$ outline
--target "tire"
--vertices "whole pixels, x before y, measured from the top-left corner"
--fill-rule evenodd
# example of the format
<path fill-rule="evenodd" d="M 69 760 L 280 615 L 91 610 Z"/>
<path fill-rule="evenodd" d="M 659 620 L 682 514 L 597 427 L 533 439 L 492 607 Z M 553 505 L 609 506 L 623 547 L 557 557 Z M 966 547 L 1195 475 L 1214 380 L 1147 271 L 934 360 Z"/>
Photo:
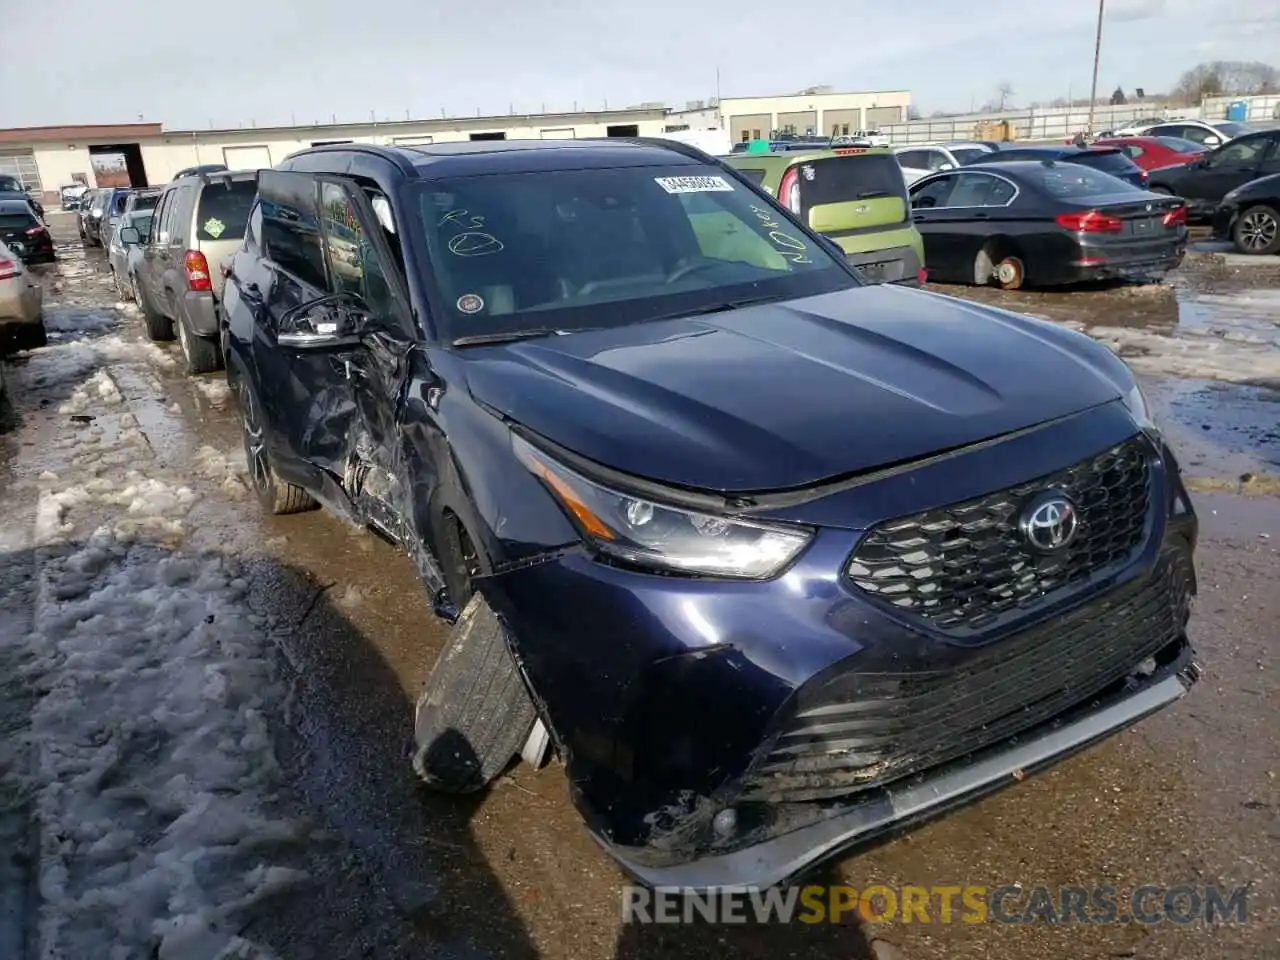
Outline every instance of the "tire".
<path fill-rule="evenodd" d="M 141 288 L 135 286 L 138 302 L 141 309 L 148 338 L 153 341 L 164 342 L 174 340 L 174 331 L 172 321 L 157 312 L 151 304 L 149 298 Z"/>
<path fill-rule="evenodd" d="M 186 360 L 187 372 L 194 375 L 207 373 L 222 369 L 222 359 L 220 345 L 216 339 L 204 337 L 189 332 L 182 320 L 178 319 L 173 324 L 177 331 L 182 351 Z"/>
<path fill-rule="evenodd" d="M 416 706 L 414 770 L 427 785 L 442 792 L 468 793 L 480 790 L 500 775 L 523 748 L 538 717 L 521 674 L 512 657 L 503 625 L 480 593 L 474 593 L 468 601 L 426 683 Z"/>
<path fill-rule="evenodd" d="M 264 510 L 271 515 L 283 515 L 297 513 L 314 508 L 317 502 L 303 488 L 279 479 L 272 466 L 265 444 L 265 426 L 261 421 L 258 405 L 251 388 L 243 381 L 237 380 L 232 384 L 241 418 L 242 434 L 251 487 Z"/>
<path fill-rule="evenodd" d="M 1232 239 L 1238 251 L 1250 255 L 1267 255 L 1280 253 L 1280 212 L 1275 207 L 1260 204 L 1245 209 L 1237 218 L 1232 231 Z"/>
<path fill-rule="evenodd" d="M 1020 290 L 1025 282 L 1025 267 L 1021 259 L 1011 255 L 1003 258 L 995 264 L 995 279 L 1003 290 Z"/>

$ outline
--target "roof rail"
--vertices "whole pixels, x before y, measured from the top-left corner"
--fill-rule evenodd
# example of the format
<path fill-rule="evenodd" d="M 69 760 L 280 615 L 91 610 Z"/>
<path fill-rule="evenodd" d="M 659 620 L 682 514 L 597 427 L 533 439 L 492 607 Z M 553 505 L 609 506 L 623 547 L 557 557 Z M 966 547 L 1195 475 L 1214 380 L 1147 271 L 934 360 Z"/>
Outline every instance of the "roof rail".
<path fill-rule="evenodd" d="M 644 146 L 656 147 L 669 150 L 695 160 L 702 160 L 708 154 L 695 146 L 678 140 L 669 140 L 658 137 L 627 137 L 623 138 L 589 138 L 599 140 L 619 141 Z"/>
<path fill-rule="evenodd" d="M 288 155 L 283 159 L 289 160 L 303 155 L 328 152 L 353 152 L 378 157 L 391 163 L 407 176 L 415 176 L 417 172 L 416 167 L 403 154 L 393 147 L 373 144 L 342 143 L 344 144 L 324 144 L 305 148 Z"/>

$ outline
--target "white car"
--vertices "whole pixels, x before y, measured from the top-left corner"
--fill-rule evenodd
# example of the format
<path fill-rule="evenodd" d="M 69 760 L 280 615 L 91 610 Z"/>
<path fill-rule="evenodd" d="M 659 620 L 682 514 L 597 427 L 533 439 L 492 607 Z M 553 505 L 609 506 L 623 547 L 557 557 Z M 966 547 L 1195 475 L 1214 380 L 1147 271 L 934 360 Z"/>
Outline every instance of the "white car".
<path fill-rule="evenodd" d="M 1197 143 L 1209 148 L 1217 147 L 1231 140 L 1248 133 L 1256 132 L 1257 128 L 1235 121 L 1205 121 L 1189 119 L 1177 119 L 1164 121 L 1145 127 L 1136 134 L 1116 134 L 1121 135 L 1161 136 L 1177 137 Z"/>
<path fill-rule="evenodd" d="M 0 354 L 43 346 L 47 341 L 42 319 L 43 290 L 38 279 L 27 270 L 20 257 L 0 241 Z"/>
<path fill-rule="evenodd" d="M 982 155 L 993 152 L 993 147 L 979 142 L 955 141 L 950 143 L 898 147 L 895 152 L 907 184 L 911 184 L 929 174 L 956 168 L 980 160 Z"/>

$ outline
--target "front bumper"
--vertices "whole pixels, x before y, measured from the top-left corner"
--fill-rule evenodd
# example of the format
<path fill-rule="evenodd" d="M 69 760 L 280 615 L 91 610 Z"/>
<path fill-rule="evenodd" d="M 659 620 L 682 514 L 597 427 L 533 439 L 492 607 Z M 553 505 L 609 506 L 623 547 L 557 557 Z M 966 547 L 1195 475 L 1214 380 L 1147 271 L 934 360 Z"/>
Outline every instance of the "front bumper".
<path fill-rule="evenodd" d="M 560 551 L 494 574 L 483 589 L 512 629 L 514 649 L 567 764 L 572 797 L 594 835 L 628 872 L 647 883 L 700 889 L 772 884 L 894 824 L 927 814 L 1006 782 L 1010 772 L 1046 763 L 1170 702 L 1192 678 L 1183 624 L 1194 582 L 1195 517 L 1171 455 L 1156 444 L 1142 508 L 1115 563 L 1059 589 L 1029 593 L 980 624 L 939 625 L 856 586 L 847 570 L 874 525 L 1006 488 L 1026 496 L 1026 463 L 1039 463 L 1050 478 L 1115 446 L 1138 442 L 1124 408 L 1108 405 L 1036 432 L 863 485 L 772 517 L 817 525 L 815 541 L 784 575 L 766 582 L 725 582 L 661 576 L 595 562 L 578 548 Z M 797 731 L 798 720 L 860 730 L 859 704 L 875 706 L 874 731 L 845 736 L 894 741 L 890 755 L 854 762 L 847 755 L 869 753 L 866 744 L 830 746 L 834 734 Z M 779 753 L 808 738 L 802 763 L 770 781 Z M 1120 528 L 1098 524 L 1087 549 L 1113 552 Z M 1124 477 L 1107 467 L 1105 489 L 1114 490 Z M 1137 675 L 1135 666 L 1153 659 L 1159 674 Z M 877 683 L 892 687 L 884 698 L 872 693 Z M 736 821 L 725 828 L 719 815 L 728 810 Z"/>
<path fill-rule="evenodd" d="M 1236 205 L 1224 203 L 1219 206 L 1214 213 L 1212 225 L 1213 239 L 1221 241 L 1233 241 L 1235 221 L 1240 210 Z"/>
<path fill-rule="evenodd" d="M 1031 735 L 1014 738 L 979 755 L 883 790 L 878 795 L 833 811 L 829 816 L 788 833 L 741 850 L 670 867 L 655 867 L 629 858 L 628 853 L 596 838 L 632 876 L 650 887 L 702 892 L 766 887 L 784 884 L 817 862 L 837 855 L 842 851 L 1007 786 L 1126 727 L 1181 698 L 1200 675 L 1188 649 L 1175 668 L 1134 691 L 1108 699 Z"/>

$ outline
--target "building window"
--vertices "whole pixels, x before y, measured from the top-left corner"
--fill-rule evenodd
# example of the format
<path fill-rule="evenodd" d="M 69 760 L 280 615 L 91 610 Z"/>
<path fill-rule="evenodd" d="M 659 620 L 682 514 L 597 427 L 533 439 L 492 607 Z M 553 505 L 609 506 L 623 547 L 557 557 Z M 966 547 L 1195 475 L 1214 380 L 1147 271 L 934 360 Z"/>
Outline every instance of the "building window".
<path fill-rule="evenodd" d="M 664 132 L 676 132 L 688 130 L 690 129 L 690 124 L 672 124 L 664 126 Z"/>
<path fill-rule="evenodd" d="M 755 128 L 752 132 L 752 139 L 756 140 L 760 139 L 760 130 Z"/>
<path fill-rule="evenodd" d="M 850 131 L 849 123 L 844 123 L 842 126 L 842 135 L 849 135 Z"/>

